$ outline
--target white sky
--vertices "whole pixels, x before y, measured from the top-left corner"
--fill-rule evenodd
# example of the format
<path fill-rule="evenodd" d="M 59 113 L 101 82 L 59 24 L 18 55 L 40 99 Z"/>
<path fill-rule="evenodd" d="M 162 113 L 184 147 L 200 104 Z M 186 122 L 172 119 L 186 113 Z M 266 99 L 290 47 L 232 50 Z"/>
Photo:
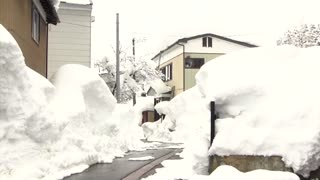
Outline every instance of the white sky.
<path fill-rule="evenodd" d="M 133 37 L 142 42 L 136 42 L 136 52 L 137 56 L 144 57 L 149 59 L 161 50 L 179 38 L 206 33 L 212 33 L 236 39 L 258 44 L 258 45 L 274 43 L 277 38 L 289 27 L 298 25 L 302 23 L 319 23 L 320 19 L 320 14 L 318 9 L 320 4 L 320 0 L 157 0 L 93 0 L 93 15 L 96 21 L 92 25 L 92 55 L 93 59 L 97 59 L 106 56 L 112 59 L 116 57 L 111 47 L 115 47 L 116 13 L 119 13 L 120 19 L 120 40 L 123 47 L 130 55 L 132 52 L 131 41 Z"/>

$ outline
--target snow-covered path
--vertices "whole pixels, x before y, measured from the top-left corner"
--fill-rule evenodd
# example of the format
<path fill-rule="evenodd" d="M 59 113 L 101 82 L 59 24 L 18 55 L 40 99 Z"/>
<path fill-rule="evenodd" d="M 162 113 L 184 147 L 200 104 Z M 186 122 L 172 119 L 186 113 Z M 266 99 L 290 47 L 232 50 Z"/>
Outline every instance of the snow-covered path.
<path fill-rule="evenodd" d="M 139 179 L 142 177 L 146 177 L 145 173 L 149 175 L 154 173 L 154 168 L 158 166 L 162 161 L 172 157 L 177 153 L 181 152 L 183 149 L 173 148 L 170 147 L 177 147 L 177 144 L 159 143 L 153 148 L 155 149 L 151 149 L 144 151 L 135 151 L 129 152 L 123 157 L 114 159 L 113 163 L 107 164 L 96 164 L 92 166 L 83 172 L 78 174 L 77 174 L 64 178 L 64 180 L 104 180 L 108 179 L 113 180 L 125 179 L 128 180 Z M 145 156 L 146 157 L 151 157 L 155 159 L 151 159 L 145 158 L 147 160 L 143 160 Z M 134 157 L 136 160 L 132 160 Z"/>

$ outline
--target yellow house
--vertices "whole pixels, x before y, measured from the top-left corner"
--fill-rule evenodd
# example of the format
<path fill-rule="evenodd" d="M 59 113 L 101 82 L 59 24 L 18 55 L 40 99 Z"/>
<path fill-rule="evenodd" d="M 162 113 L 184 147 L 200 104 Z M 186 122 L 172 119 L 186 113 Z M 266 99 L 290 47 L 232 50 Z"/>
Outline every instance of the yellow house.
<path fill-rule="evenodd" d="M 172 89 L 174 91 L 173 94 L 176 95 L 194 86 L 196 82 L 195 81 L 195 75 L 203 64 L 217 57 L 230 52 L 240 50 L 246 48 L 258 47 L 252 44 L 236 40 L 214 34 L 208 33 L 195 36 L 180 39 L 175 42 L 160 52 L 151 59 L 157 63 L 159 68 L 165 76 L 164 80 Z"/>

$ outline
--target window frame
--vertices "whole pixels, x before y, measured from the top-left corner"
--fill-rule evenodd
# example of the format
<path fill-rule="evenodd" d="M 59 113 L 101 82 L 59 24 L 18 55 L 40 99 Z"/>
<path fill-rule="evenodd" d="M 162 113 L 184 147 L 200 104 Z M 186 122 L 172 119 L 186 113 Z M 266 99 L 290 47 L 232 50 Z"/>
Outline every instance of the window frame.
<path fill-rule="evenodd" d="M 212 37 L 203 37 L 202 40 L 202 47 L 207 47 L 210 48 L 208 47 L 212 48 L 212 45 L 213 41 Z"/>
<path fill-rule="evenodd" d="M 207 37 L 208 47 L 212 47 L 212 37 Z"/>
<path fill-rule="evenodd" d="M 40 14 L 34 3 L 32 3 L 31 18 L 31 36 L 34 42 L 38 45 L 39 45 L 40 41 Z"/>
<path fill-rule="evenodd" d="M 202 47 L 207 47 L 207 37 L 203 37 L 202 40 Z"/>
<path fill-rule="evenodd" d="M 172 74 L 172 63 L 171 63 L 169 64 L 168 64 L 165 66 L 159 69 L 161 70 L 161 71 L 164 75 L 163 81 L 165 82 L 170 81 L 173 79 Z"/>
<path fill-rule="evenodd" d="M 185 59 L 185 61 L 184 68 L 187 69 L 200 69 L 205 63 L 205 58 L 191 58 L 189 57 Z M 196 65 L 199 63 L 192 63 L 191 61 L 190 65 L 191 64 L 188 68 L 186 65 L 189 60 L 197 61 L 201 61 L 203 62 L 198 64 L 200 64 L 199 68 L 198 66 L 193 66 L 192 64 Z"/>

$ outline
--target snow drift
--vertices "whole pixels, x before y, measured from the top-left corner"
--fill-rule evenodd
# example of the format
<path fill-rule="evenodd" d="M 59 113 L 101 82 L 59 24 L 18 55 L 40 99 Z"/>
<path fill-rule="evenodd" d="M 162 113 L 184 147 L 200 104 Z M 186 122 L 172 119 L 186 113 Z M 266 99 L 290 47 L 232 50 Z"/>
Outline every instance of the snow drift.
<path fill-rule="evenodd" d="M 175 167 L 190 164 L 194 172 L 200 174 L 204 172 L 207 159 L 207 155 L 210 122 L 209 111 L 209 101 L 215 101 L 219 117 L 216 122 L 217 134 L 209 151 L 211 155 L 216 154 L 221 156 L 230 155 L 244 155 L 281 156 L 288 167 L 292 167 L 295 172 L 307 177 L 311 171 L 316 170 L 320 165 L 320 110 L 320 102 L 318 77 L 320 76 L 320 47 L 315 47 L 303 49 L 289 46 L 271 47 L 248 49 L 228 54 L 217 58 L 205 64 L 196 75 L 197 85 L 193 88 L 177 96 L 166 105 L 159 105 L 158 110 L 167 115 L 162 124 L 146 125 L 149 138 L 161 138 L 157 135 L 167 133 L 166 140 L 182 140 L 187 146 L 181 155 L 186 158 L 178 162 L 165 163 L 165 169 L 159 170 L 160 174 L 169 174 L 175 169 L 173 177 L 179 177 L 190 178 L 186 173 L 178 171 Z M 168 129 L 176 130 L 170 133 Z"/>
<path fill-rule="evenodd" d="M 320 57 L 320 47 L 316 47 L 301 49 L 289 46 L 282 47 L 260 48 L 245 50 L 216 58 L 203 66 L 196 76 L 197 86 L 207 102 L 212 101 L 216 102 L 216 107 L 220 117 L 217 121 L 218 130 L 210 150 L 210 154 L 226 155 L 234 154 L 241 155 L 261 155 L 268 156 L 277 155 L 282 157 L 286 165 L 293 168 L 295 172 L 307 177 L 309 172 L 318 168 L 320 164 L 320 120 L 320 95 L 319 97 L 320 87 L 318 78 L 320 75 L 320 65 L 319 61 Z"/>
<path fill-rule="evenodd" d="M 142 131 L 137 126 L 130 126 L 132 122 L 130 118 L 133 112 L 123 110 L 119 112 L 113 112 L 120 109 L 104 81 L 94 72 L 88 68 L 78 65 L 66 65 L 60 68 L 52 80 L 53 84 L 26 66 L 23 55 L 17 43 L 4 27 L 0 24 L 0 131 L 0 179 L 60 179 L 73 173 L 80 172 L 92 164 L 99 162 L 110 162 L 117 156 L 121 156 L 130 149 L 143 149 L 145 145 L 139 140 Z M 126 114 L 127 119 L 120 119 L 119 113 Z"/>

